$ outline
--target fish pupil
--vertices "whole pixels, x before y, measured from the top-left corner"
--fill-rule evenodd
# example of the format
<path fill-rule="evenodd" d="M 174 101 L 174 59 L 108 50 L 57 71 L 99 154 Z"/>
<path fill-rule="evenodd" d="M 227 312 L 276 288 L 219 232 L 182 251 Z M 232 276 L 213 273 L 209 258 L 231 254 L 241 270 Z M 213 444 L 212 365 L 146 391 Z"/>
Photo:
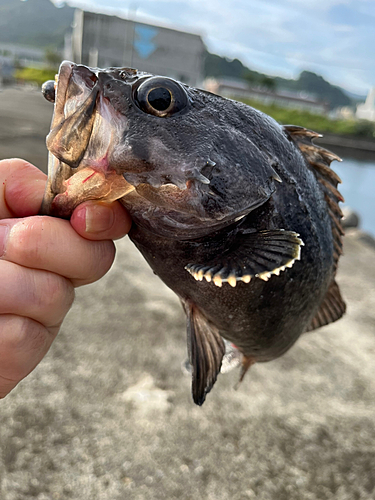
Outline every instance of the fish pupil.
<path fill-rule="evenodd" d="M 166 111 L 171 104 L 172 99 L 171 94 L 169 90 L 163 87 L 159 87 L 151 90 L 148 95 L 148 102 L 155 110 L 160 111 Z"/>

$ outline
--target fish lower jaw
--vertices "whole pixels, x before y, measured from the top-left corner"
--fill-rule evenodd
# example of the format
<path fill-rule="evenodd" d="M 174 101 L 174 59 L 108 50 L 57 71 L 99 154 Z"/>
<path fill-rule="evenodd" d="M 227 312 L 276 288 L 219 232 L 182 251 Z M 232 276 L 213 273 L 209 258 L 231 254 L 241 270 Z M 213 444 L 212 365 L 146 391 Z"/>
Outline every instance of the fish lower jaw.
<path fill-rule="evenodd" d="M 65 190 L 55 196 L 51 206 L 52 212 L 56 215 L 64 217 L 69 217 L 77 205 L 85 201 L 92 200 L 102 201 L 110 203 L 125 196 L 136 189 L 121 176 L 114 172 L 101 172 L 89 167 L 85 167 L 79 170 L 63 183 Z"/>

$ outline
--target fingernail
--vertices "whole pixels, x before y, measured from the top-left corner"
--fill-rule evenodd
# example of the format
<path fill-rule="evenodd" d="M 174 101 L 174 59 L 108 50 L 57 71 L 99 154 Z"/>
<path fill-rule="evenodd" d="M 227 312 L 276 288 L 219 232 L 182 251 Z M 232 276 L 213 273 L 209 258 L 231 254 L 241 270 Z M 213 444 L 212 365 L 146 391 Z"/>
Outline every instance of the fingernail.
<path fill-rule="evenodd" d="M 0 258 L 4 256 L 6 250 L 6 246 L 10 228 L 8 224 L 0 224 Z"/>
<path fill-rule="evenodd" d="M 94 204 L 86 207 L 85 216 L 85 224 L 86 232 L 91 233 L 99 233 L 110 229 L 114 222 L 114 215 L 113 211 L 109 206 L 105 205 Z"/>

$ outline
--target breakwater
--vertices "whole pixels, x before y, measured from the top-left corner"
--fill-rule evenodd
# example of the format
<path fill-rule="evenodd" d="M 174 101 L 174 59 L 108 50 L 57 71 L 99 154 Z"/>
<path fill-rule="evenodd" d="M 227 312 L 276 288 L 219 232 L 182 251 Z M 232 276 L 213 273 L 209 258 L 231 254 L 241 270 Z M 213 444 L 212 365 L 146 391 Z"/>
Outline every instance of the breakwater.
<path fill-rule="evenodd" d="M 331 150 L 341 156 L 349 157 L 366 160 L 375 160 L 375 137 L 373 141 L 367 138 L 362 138 L 330 134 L 323 134 L 323 137 L 316 140 L 316 143 Z"/>

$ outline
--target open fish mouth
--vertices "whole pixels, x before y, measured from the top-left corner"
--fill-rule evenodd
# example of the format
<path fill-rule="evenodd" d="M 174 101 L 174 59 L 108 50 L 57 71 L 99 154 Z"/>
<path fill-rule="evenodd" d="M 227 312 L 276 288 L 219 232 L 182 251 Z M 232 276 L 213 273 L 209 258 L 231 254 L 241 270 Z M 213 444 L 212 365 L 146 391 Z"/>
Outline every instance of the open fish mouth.
<path fill-rule="evenodd" d="M 47 137 L 47 146 L 49 150 L 48 167 L 48 181 L 41 209 L 42 214 L 53 215 L 68 218 L 76 206 L 86 200 L 99 200 L 111 202 L 125 196 L 136 188 L 109 166 L 108 157 L 114 138 L 113 128 L 108 125 L 111 117 L 108 111 L 108 104 L 101 99 L 96 85 L 98 79 L 88 68 L 80 67 L 78 72 L 72 70 L 78 66 L 68 62 L 63 62 L 54 82 L 46 82 L 42 90 L 44 96 L 55 104 L 50 133 Z M 96 150 L 89 145 L 93 134 L 100 135 L 100 141 L 96 141 Z"/>

